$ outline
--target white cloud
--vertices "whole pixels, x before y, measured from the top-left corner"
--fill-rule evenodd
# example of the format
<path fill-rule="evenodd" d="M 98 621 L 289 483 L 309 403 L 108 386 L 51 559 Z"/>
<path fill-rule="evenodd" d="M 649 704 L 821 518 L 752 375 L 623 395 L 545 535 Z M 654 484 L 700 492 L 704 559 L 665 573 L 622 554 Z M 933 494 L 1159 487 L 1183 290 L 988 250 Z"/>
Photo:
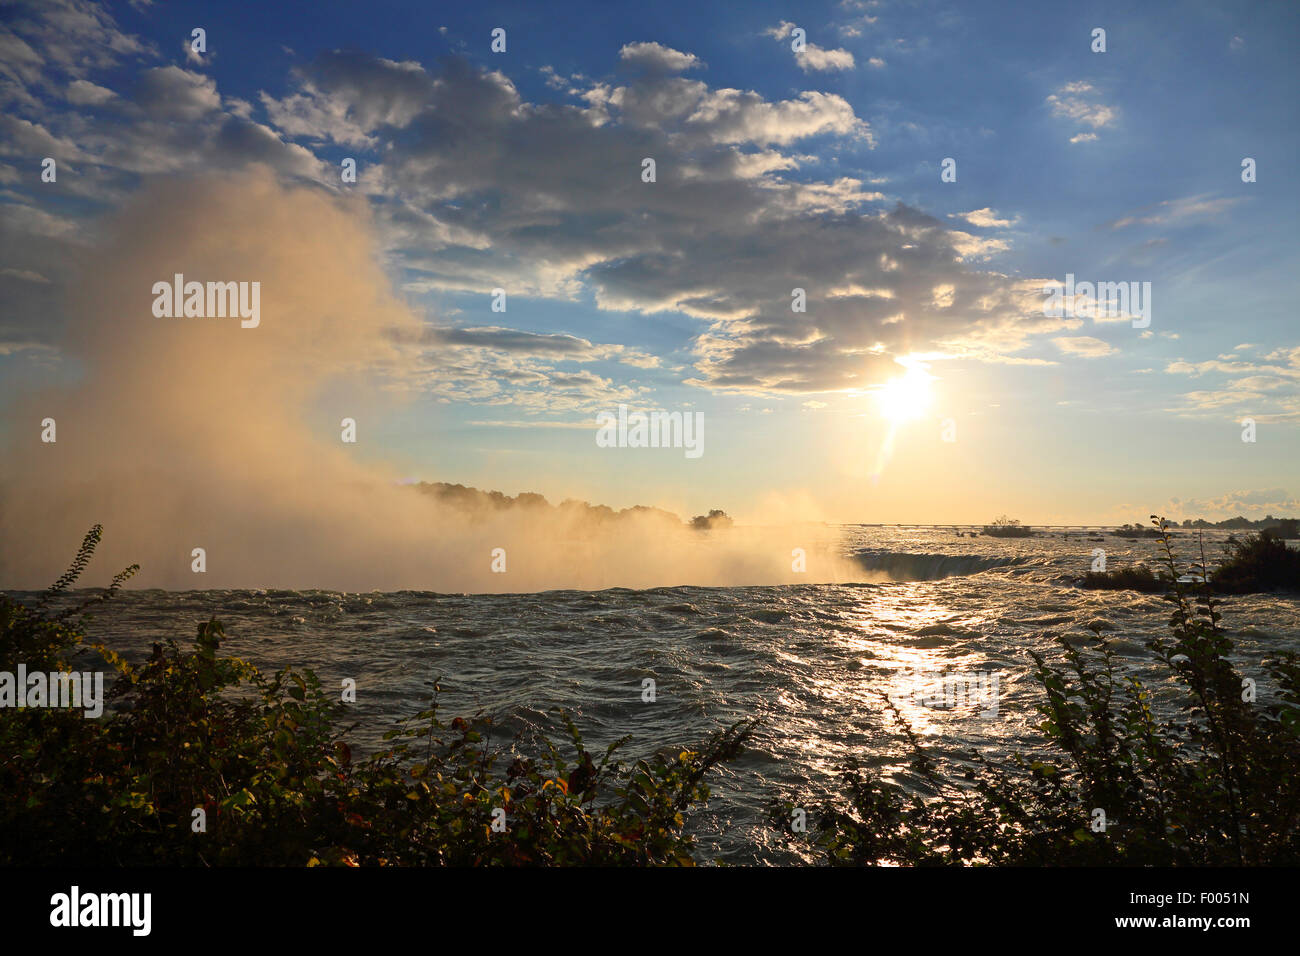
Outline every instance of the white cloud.
<path fill-rule="evenodd" d="M 854 69 L 856 65 L 855 60 L 851 52 L 843 49 L 825 49 L 809 41 L 803 50 L 796 54 L 796 59 L 800 66 L 805 72 L 814 71 L 840 71 Z"/>
<path fill-rule="evenodd" d="M 1096 130 L 1112 125 L 1118 117 L 1118 109 L 1100 102 L 1098 93 L 1088 82 L 1078 81 L 1064 85 L 1054 93 L 1047 96 L 1046 101 L 1055 116 L 1063 117 Z M 1091 141 L 1097 139 L 1096 132 L 1083 131 L 1071 138 L 1072 143 Z"/>
<path fill-rule="evenodd" d="M 1300 422 L 1300 346 L 1277 349 L 1258 360 L 1230 355 L 1192 363 L 1181 359 L 1166 364 L 1165 373 L 1172 375 L 1185 375 L 1192 378 L 1219 377 L 1220 381 L 1213 386 L 1188 392 L 1182 396 L 1183 404 L 1169 410 L 1185 414 L 1197 415 L 1228 412 L 1251 417 L 1260 422 Z"/>
<path fill-rule="evenodd" d="M 687 122 L 707 131 L 715 143 L 752 142 L 759 145 L 784 144 L 816 134 L 860 135 L 872 141 L 865 123 L 857 118 L 851 105 L 839 95 L 808 91 L 801 93 L 797 99 L 774 102 L 765 101 L 760 94 L 733 89 L 719 89 L 702 97 Z"/>
<path fill-rule="evenodd" d="M 74 105 L 85 105 L 96 106 L 101 105 L 117 97 L 114 91 L 85 80 L 74 80 L 68 85 L 67 96 L 68 102 Z"/>
<path fill-rule="evenodd" d="M 1300 500 L 1283 488 L 1260 489 L 1231 491 L 1214 497 L 1181 499 L 1177 497 L 1169 500 L 1169 513 L 1185 519 L 1201 517 L 1220 520 L 1230 517 L 1244 516 L 1256 520 L 1270 514 L 1280 518 L 1300 515 Z"/>
<path fill-rule="evenodd" d="M 703 62 L 695 55 L 679 51 L 655 42 L 638 42 L 624 45 L 619 52 L 620 59 L 626 63 L 650 69 L 674 73 L 704 67 Z"/>
<path fill-rule="evenodd" d="M 986 207 L 968 212 L 951 214 L 949 218 L 960 218 L 972 225 L 981 228 L 1004 228 L 1012 225 L 1019 219 L 1004 219 L 998 218 L 996 211 L 990 208 Z"/>
<path fill-rule="evenodd" d="M 1211 198 L 1210 193 L 1180 199 L 1163 201 L 1143 208 L 1106 224 L 1114 230 L 1136 225 L 1155 225 L 1176 224 L 1184 220 L 1218 218 L 1243 200 L 1239 197 Z"/>
<path fill-rule="evenodd" d="M 809 40 L 805 40 L 802 49 L 795 51 L 796 60 L 804 72 L 817 71 L 838 71 L 854 69 L 856 65 L 855 59 L 850 51 L 843 49 L 826 49 Z M 796 25 L 788 21 L 782 21 L 777 26 L 764 30 L 765 34 L 779 40 L 783 40 L 791 35 Z M 883 61 L 879 61 L 879 65 L 883 67 Z M 875 60 L 872 65 L 877 65 Z"/>
<path fill-rule="evenodd" d="M 1055 337 L 1051 341 L 1064 353 L 1085 358 L 1098 358 L 1113 354 L 1117 351 L 1114 347 L 1100 339 L 1088 336 Z"/>

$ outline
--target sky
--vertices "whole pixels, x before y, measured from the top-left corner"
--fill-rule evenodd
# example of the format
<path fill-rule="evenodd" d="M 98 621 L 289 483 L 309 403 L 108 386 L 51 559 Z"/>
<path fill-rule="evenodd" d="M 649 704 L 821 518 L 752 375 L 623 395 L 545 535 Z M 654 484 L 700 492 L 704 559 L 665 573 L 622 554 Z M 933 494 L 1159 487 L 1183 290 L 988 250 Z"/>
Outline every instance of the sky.
<path fill-rule="evenodd" d="M 84 322 L 109 283 L 91 287 L 127 218 L 143 260 L 117 262 L 115 274 L 141 275 L 103 321 L 146 349 L 162 323 L 185 323 L 195 351 L 235 336 L 276 358 L 227 366 L 223 388 L 311 359 L 320 373 L 265 401 L 292 404 L 299 427 L 327 434 L 350 416 L 360 437 L 348 453 L 392 476 L 696 514 L 715 507 L 754 523 L 794 516 L 844 522 L 981 523 L 1005 513 L 1036 524 L 1300 513 L 1300 337 L 1295 313 L 1300 185 L 1296 181 L 1299 9 L 1294 3 L 953 3 L 891 0 L 785 4 L 312 3 L 0 2 L 0 433 L 19 468 L 39 428 L 31 396 L 102 381 L 106 364 L 132 360 Z M 146 287 L 181 270 L 166 255 L 206 229 L 258 262 L 301 240 L 298 275 L 312 274 L 329 312 L 332 282 L 366 278 L 334 325 L 312 324 L 265 286 L 260 324 L 155 317 Z M 620 408 L 702 414 L 702 451 L 599 446 L 596 416 Z M 1067 279 L 1149 288 L 1149 315 L 1045 314 L 1046 293 Z M 349 212 L 335 266 L 331 215 L 284 196 L 309 194 Z M 256 265 L 194 279 L 259 281 Z M 384 324 L 362 315 L 373 301 L 401 315 Z M 168 367 L 186 375 L 184 352 L 170 352 Z M 316 335 L 338 336 L 339 348 L 317 348 Z M 227 199 L 242 221 L 209 205 Z"/>

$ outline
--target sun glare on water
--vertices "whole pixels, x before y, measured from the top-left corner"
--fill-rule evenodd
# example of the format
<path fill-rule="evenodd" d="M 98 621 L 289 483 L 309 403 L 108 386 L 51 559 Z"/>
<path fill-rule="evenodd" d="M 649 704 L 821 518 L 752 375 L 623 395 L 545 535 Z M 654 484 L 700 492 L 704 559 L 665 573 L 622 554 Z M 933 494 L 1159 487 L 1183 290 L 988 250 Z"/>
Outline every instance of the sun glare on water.
<path fill-rule="evenodd" d="M 929 407 L 931 399 L 931 376 L 919 368 L 909 368 L 906 373 L 883 384 L 874 394 L 881 416 L 893 424 L 911 421 L 922 416 Z"/>

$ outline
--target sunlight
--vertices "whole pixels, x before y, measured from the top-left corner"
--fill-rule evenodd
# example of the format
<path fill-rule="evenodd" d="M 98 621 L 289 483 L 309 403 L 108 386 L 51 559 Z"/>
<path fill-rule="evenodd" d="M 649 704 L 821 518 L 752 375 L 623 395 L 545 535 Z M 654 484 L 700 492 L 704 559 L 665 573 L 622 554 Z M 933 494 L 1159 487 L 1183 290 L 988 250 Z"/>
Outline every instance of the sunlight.
<path fill-rule="evenodd" d="M 931 376 L 920 368 L 914 366 L 908 368 L 905 374 L 883 384 L 874 394 L 882 417 L 894 424 L 915 420 L 925 412 L 931 401 Z"/>

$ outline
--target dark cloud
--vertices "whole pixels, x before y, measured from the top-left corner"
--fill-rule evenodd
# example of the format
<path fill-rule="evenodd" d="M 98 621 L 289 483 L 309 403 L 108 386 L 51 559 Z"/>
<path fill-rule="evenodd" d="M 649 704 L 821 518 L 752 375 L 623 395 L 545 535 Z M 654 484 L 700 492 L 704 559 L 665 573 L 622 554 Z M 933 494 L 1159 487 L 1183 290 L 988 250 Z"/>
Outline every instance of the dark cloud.
<path fill-rule="evenodd" d="M 146 69 L 139 78 L 134 97 L 149 118 L 170 121 L 196 121 L 221 108 L 221 99 L 217 92 L 215 81 L 207 76 L 175 66 Z"/>

